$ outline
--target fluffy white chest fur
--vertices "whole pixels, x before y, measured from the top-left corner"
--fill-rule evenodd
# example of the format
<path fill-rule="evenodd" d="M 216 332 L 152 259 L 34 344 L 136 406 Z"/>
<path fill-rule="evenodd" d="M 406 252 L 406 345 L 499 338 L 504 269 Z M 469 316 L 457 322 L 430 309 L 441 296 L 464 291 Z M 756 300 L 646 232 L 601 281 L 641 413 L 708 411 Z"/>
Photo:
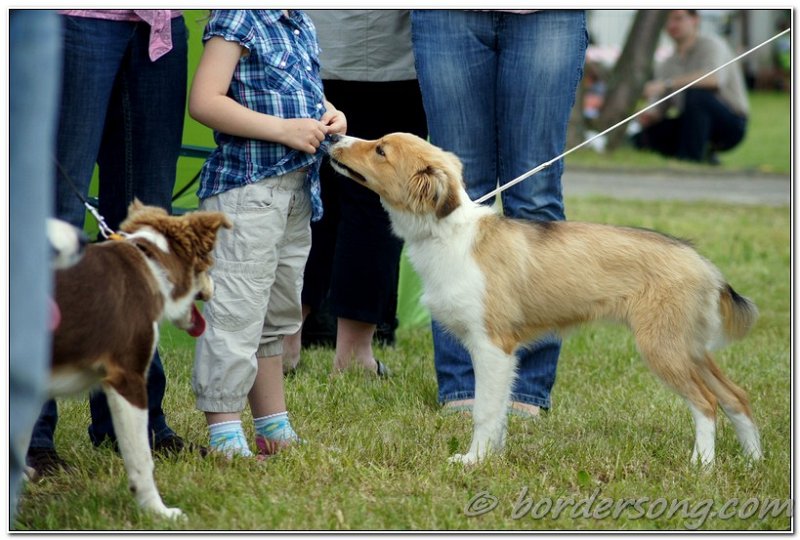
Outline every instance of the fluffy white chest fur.
<path fill-rule="evenodd" d="M 484 334 L 484 306 L 482 300 L 485 294 L 485 277 L 473 255 L 473 249 L 480 217 L 492 212 L 489 208 L 464 203 L 445 220 L 432 219 L 428 216 L 421 216 L 395 210 L 387 206 L 396 233 L 405 240 L 406 252 L 412 265 L 419 275 L 423 284 L 422 302 L 430 311 L 434 319 L 441 322 L 460 339 L 464 339 L 469 332 Z M 465 192 L 462 200 L 469 200 Z"/>

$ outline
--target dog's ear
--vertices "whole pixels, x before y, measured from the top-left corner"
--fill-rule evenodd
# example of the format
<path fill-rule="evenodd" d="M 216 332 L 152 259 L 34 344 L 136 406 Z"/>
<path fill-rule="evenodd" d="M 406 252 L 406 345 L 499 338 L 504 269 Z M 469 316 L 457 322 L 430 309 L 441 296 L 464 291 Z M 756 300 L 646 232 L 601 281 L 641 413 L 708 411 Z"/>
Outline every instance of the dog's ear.
<path fill-rule="evenodd" d="M 457 189 L 458 183 L 462 181 L 460 176 L 461 164 L 453 154 L 448 155 L 455 159 L 455 164 L 451 163 L 449 159 L 442 163 L 430 164 L 420 170 L 411 178 L 410 187 L 411 200 L 420 206 L 415 211 L 426 210 L 425 206 L 432 207 L 437 218 L 442 219 L 454 211 L 460 204 Z"/>
<path fill-rule="evenodd" d="M 221 228 L 229 229 L 232 228 L 232 224 L 228 217 L 222 212 L 214 212 L 198 211 L 187 215 L 188 224 L 185 230 L 190 230 L 193 238 L 191 245 L 194 252 L 195 260 L 199 262 L 200 270 L 205 270 L 213 264 L 211 256 L 217 237 L 218 233 Z"/>
<path fill-rule="evenodd" d="M 463 165 L 461 161 L 454 153 L 443 151 L 444 169 L 446 170 L 449 177 L 456 182 L 459 186 L 463 186 Z"/>
<path fill-rule="evenodd" d="M 144 205 L 142 203 L 137 197 L 135 197 L 128 207 L 128 215 L 131 215 L 136 213 L 142 209 Z"/>
<path fill-rule="evenodd" d="M 172 216 L 156 220 L 149 224 L 168 238 L 171 249 L 182 260 L 188 261 L 197 272 L 203 272 L 213 265 L 212 251 L 216 242 L 218 232 L 220 228 L 231 228 L 232 224 L 225 214 L 220 212 L 195 211 L 181 216 Z"/>
<path fill-rule="evenodd" d="M 134 198 L 133 202 L 129 205 L 127 217 L 120 225 L 120 230 L 131 234 L 141 227 L 149 225 L 151 226 L 155 223 L 160 222 L 163 218 L 168 216 L 167 210 L 159 207 L 144 205 L 138 198 Z"/>

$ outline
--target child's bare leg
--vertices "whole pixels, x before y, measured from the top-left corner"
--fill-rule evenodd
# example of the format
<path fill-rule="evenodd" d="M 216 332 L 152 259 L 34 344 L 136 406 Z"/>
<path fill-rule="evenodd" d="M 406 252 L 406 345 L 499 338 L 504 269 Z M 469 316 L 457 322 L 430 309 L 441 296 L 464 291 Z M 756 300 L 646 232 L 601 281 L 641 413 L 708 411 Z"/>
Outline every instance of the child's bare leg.
<path fill-rule="evenodd" d="M 301 338 L 302 332 L 302 325 L 301 328 L 294 334 L 285 337 L 283 341 L 283 359 L 282 364 L 284 375 L 295 370 L 299 362 L 302 344 Z M 304 322 L 311 310 L 310 306 L 302 305 L 302 317 Z"/>
<path fill-rule="evenodd" d="M 253 386 L 248 397 L 253 416 L 255 418 L 286 411 L 282 372 L 283 358 L 281 354 L 267 357 L 257 357 L 258 368 Z"/>
<path fill-rule="evenodd" d="M 256 442 L 260 454 L 271 455 L 300 440 L 290 424 L 286 407 L 283 383 L 283 354 L 266 357 L 257 357 L 258 370 L 254 384 L 248 396 L 254 419 L 256 435 Z"/>

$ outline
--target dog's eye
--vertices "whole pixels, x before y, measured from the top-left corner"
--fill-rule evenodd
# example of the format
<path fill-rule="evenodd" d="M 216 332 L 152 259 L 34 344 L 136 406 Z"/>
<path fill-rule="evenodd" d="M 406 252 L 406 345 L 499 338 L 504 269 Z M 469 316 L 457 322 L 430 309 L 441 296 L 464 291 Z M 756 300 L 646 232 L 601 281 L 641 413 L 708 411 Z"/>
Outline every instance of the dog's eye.
<path fill-rule="evenodd" d="M 381 156 L 385 156 L 382 146 L 378 145 L 375 150 L 377 154 Z"/>

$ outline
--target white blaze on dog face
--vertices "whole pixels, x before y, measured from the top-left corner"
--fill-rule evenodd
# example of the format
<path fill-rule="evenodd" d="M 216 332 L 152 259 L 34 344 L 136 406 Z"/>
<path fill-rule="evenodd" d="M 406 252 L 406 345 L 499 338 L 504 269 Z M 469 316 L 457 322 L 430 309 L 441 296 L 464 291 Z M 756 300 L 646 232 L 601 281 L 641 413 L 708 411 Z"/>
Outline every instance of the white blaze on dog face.
<path fill-rule="evenodd" d="M 378 194 L 386 204 L 395 209 L 419 215 L 432 214 L 441 219 L 450 214 L 460 203 L 459 195 L 463 188 L 461 177 L 462 166 L 457 157 L 434 146 L 414 135 L 405 133 L 394 133 L 377 140 L 368 141 L 350 137 L 342 137 L 330 147 L 331 164 L 338 172 L 364 185 Z"/>

